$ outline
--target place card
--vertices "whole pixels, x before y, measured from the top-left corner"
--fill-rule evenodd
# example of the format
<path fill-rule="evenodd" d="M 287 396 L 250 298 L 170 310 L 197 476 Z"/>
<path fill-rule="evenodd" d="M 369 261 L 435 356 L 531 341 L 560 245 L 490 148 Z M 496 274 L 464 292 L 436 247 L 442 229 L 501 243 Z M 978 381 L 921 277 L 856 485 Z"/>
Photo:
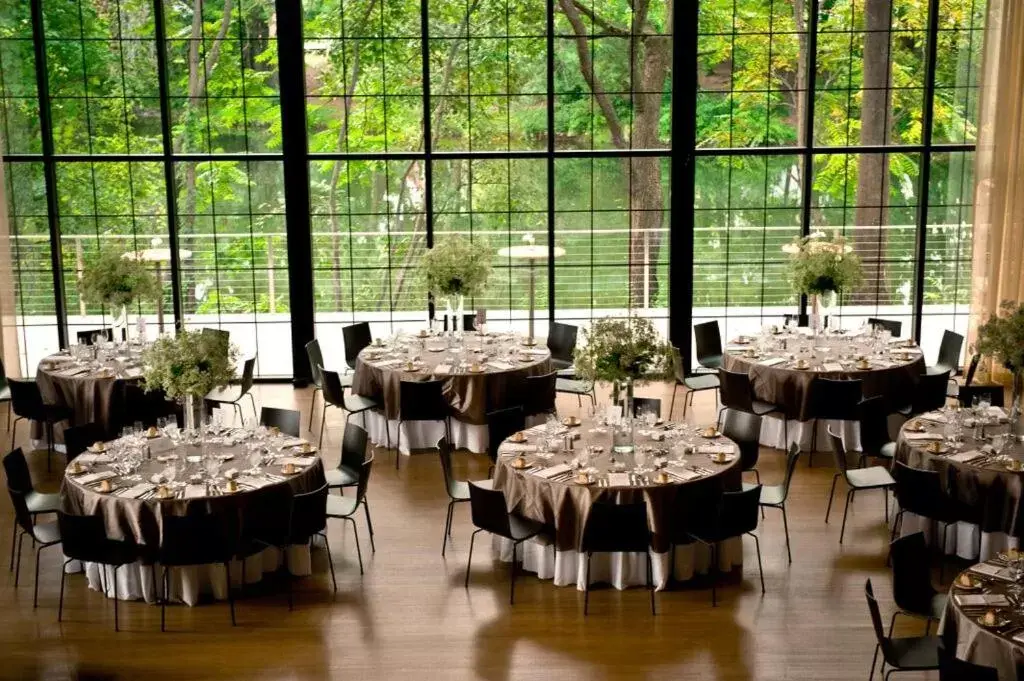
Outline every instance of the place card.
<path fill-rule="evenodd" d="M 948 456 L 947 459 L 955 461 L 959 463 L 968 463 L 984 456 L 981 452 L 974 450 L 962 452 Z"/>
<path fill-rule="evenodd" d="M 955 599 L 957 604 L 962 607 L 1009 607 L 1009 602 L 1004 594 L 956 594 Z"/>
<path fill-rule="evenodd" d="M 697 447 L 697 452 L 701 454 L 730 454 L 734 452 L 734 447 L 731 445 L 701 445 Z"/>
<path fill-rule="evenodd" d="M 742 352 L 747 350 L 749 346 L 747 345 L 742 345 L 730 344 L 732 345 L 727 345 L 725 349 L 728 351 L 735 351 Z"/>
<path fill-rule="evenodd" d="M 909 441 L 942 441 L 944 436 L 940 433 L 918 432 L 904 432 L 904 437 Z"/>
<path fill-rule="evenodd" d="M 834 362 L 827 362 L 822 365 L 822 370 L 830 372 L 840 372 L 844 370 L 842 365 L 838 363 Z"/>
<path fill-rule="evenodd" d="M 202 484 L 189 484 L 185 486 L 184 495 L 183 495 L 185 499 L 199 498 L 207 496 L 206 486 Z"/>
<path fill-rule="evenodd" d="M 525 453 L 536 452 L 538 449 L 537 445 L 533 444 L 517 443 L 507 443 L 502 445 L 502 453 Z"/>
<path fill-rule="evenodd" d="M 308 458 L 294 457 L 280 457 L 275 460 L 275 465 L 284 466 L 282 465 L 292 464 L 298 467 L 305 467 L 309 465 L 310 461 Z"/>
<path fill-rule="evenodd" d="M 776 357 L 772 357 L 760 361 L 760 364 L 764 366 L 775 366 L 782 363 L 786 361 L 784 358 Z"/>
<path fill-rule="evenodd" d="M 571 471 L 571 467 L 567 464 L 563 463 L 547 468 L 536 471 L 533 474 L 534 476 L 546 479 L 550 479 Z"/>
<path fill-rule="evenodd" d="M 630 478 L 628 473 L 609 473 L 607 477 L 609 487 L 627 487 L 631 486 Z"/>
<path fill-rule="evenodd" d="M 513 366 L 505 362 L 497 360 L 487 362 L 487 366 L 499 371 L 508 371 L 514 368 Z"/>
<path fill-rule="evenodd" d="M 438 375 L 448 375 L 451 371 L 451 366 L 447 364 L 439 364 L 433 369 L 433 374 Z"/>
<path fill-rule="evenodd" d="M 111 455 L 106 454 L 82 453 L 74 459 L 81 463 L 86 464 L 97 464 L 108 463 L 112 461 Z"/>
<path fill-rule="evenodd" d="M 75 479 L 79 484 L 87 485 L 96 482 L 116 477 L 116 474 L 112 471 L 101 471 L 103 472 L 92 473 L 81 476 Z"/>
<path fill-rule="evenodd" d="M 986 563 L 981 563 L 969 568 L 969 571 L 982 575 L 1003 581 L 1012 582 L 1013 580 L 1011 571 L 1007 568 Z"/>

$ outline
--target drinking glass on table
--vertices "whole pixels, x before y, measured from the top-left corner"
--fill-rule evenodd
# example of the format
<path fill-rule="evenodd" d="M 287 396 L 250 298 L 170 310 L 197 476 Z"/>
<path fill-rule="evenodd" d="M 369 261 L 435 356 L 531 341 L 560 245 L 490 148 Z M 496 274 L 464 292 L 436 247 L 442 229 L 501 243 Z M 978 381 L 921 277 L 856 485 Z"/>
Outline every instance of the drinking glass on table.
<path fill-rule="evenodd" d="M 248 446 L 249 453 L 247 459 L 250 464 L 250 468 L 249 473 L 254 474 L 258 474 L 263 458 L 261 450 L 261 446 L 257 443 L 250 443 Z"/>

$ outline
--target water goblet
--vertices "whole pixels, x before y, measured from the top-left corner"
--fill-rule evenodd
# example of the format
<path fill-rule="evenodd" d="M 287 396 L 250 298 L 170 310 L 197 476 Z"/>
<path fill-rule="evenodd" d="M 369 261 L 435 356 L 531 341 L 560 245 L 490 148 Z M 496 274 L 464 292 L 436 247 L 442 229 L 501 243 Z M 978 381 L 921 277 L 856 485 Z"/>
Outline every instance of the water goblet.
<path fill-rule="evenodd" d="M 248 461 L 251 467 L 249 471 L 252 474 L 258 474 L 261 463 L 263 458 L 260 445 L 255 443 L 250 443 L 248 446 L 249 453 L 248 454 Z"/>

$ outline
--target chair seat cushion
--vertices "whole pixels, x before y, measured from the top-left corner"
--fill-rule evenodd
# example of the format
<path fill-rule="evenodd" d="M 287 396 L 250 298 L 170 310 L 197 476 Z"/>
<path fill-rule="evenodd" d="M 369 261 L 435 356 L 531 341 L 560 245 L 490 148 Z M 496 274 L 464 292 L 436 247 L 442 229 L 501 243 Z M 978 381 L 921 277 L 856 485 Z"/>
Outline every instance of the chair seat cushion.
<path fill-rule="evenodd" d="M 332 494 L 327 497 L 326 513 L 328 517 L 346 517 L 350 516 L 354 513 L 358 505 L 355 496 L 340 496 Z"/>
<path fill-rule="evenodd" d="M 778 405 L 758 400 L 752 400 L 752 412 L 758 416 L 778 411 L 782 408 Z"/>
<path fill-rule="evenodd" d="M 60 495 L 57 493 L 41 493 L 32 491 L 28 493 L 25 498 L 26 503 L 30 512 L 34 514 L 41 513 L 54 513 L 60 508 Z"/>
<path fill-rule="evenodd" d="M 865 468 L 848 470 L 847 474 L 847 478 L 850 484 L 855 488 L 875 488 L 895 485 L 895 481 L 887 469 L 881 466 L 872 466 Z"/>
<path fill-rule="evenodd" d="M 344 395 L 344 410 L 354 413 L 376 408 L 379 406 L 379 403 L 372 399 L 358 395 L 350 394 Z"/>
<path fill-rule="evenodd" d="M 573 366 L 572 362 L 566 360 L 551 358 L 551 364 L 552 368 L 559 371 L 563 370 L 568 369 Z"/>
<path fill-rule="evenodd" d="M 511 539 L 518 541 L 530 538 L 540 533 L 543 529 L 543 524 L 520 516 L 517 514 L 513 513 L 509 515 L 509 521 L 512 535 Z"/>
<path fill-rule="evenodd" d="M 891 639 L 895 659 L 886 661 L 897 665 L 901 669 L 938 669 L 938 644 L 940 640 L 938 636 L 928 636 L 926 637 L 918 637 L 896 638 Z"/>
<path fill-rule="evenodd" d="M 353 384 L 354 378 L 354 374 L 344 374 L 339 377 L 341 384 L 343 388 L 351 388 Z"/>
<path fill-rule="evenodd" d="M 465 481 L 452 480 L 449 489 L 449 495 L 454 500 L 467 500 L 470 498 L 469 483 Z M 475 482 L 474 484 L 480 484 Z"/>
<path fill-rule="evenodd" d="M 6 386 L 0 387 L 0 401 L 9 401 L 11 398 L 10 390 L 9 386 L 4 385 Z"/>
<path fill-rule="evenodd" d="M 240 399 L 242 395 L 239 387 L 226 386 L 228 387 L 213 390 L 204 397 L 206 401 L 218 403 L 233 403 Z"/>
<path fill-rule="evenodd" d="M 762 485 L 760 497 L 760 504 L 764 506 L 775 506 L 783 503 L 783 497 L 784 487 L 781 485 Z"/>
<path fill-rule="evenodd" d="M 683 382 L 685 386 L 691 390 L 697 391 L 718 388 L 720 384 L 717 374 L 695 374 L 685 378 Z"/>
<path fill-rule="evenodd" d="M 561 378 L 567 378 L 571 379 L 575 378 L 575 371 L 574 367 L 570 366 L 569 367 L 562 369 L 557 370 L 557 376 Z"/>
<path fill-rule="evenodd" d="M 562 378 L 556 378 L 556 392 L 584 395 L 590 394 L 593 390 L 593 384 L 587 381 Z"/>
<path fill-rule="evenodd" d="M 352 486 L 358 484 L 358 474 L 354 471 L 347 467 L 343 466 L 338 468 L 325 471 L 325 478 L 329 488 Z"/>
<path fill-rule="evenodd" d="M 36 523 L 33 527 L 33 533 L 37 541 L 44 544 L 51 544 L 60 541 L 60 534 L 58 526 L 56 522 L 47 522 L 45 523 Z"/>
<path fill-rule="evenodd" d="M 896 450 L 896 442 L 889 442 L 882 446 L 879 450 L 877 454 L 877 458 L 885 458 L 890 459 L 894 458 Z"/>

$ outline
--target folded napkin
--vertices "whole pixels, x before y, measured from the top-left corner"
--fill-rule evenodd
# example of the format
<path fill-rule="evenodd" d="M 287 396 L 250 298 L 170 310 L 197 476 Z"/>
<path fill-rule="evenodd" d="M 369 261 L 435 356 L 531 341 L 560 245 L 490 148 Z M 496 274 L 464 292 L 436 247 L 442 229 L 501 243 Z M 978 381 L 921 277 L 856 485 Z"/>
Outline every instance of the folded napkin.
<path fill-rule="evenodd" d="M 542 356 L 547 356 L 549 352 L 548 350 L 530 349 L 521 349 L 519 354 L 524 354 L 533 356 L 537 357 Z"/>
<path fill-rule="evenodd" d="M 683 468 L 670 468 L 668 472 L 671 476 L 675 476 L 684 482 L 695 479 L 700 478 L 700 474 L 692 470 Z"/>
<path fill-rule="evenodd" d="M 981 452 L 974 450 L 962 452 L 948 456 L 947 459 L 962 463 L 968 463 L 984 456 Z"/>
<path fill-rule="evenodd" d="M 390 359 L 382 361 L 376 363 L 376 366 L 388 368 L 404 364 L 405 360 L 397 359 Z"/>
<path fill-rule="evenodd" d="M 433 374 L 438 375 L 448 375 L 451 371 L 451 366 L 447 364 L 439 364 L 433 369 Z"/>
<path fill-rule="evenodd" d="M 909 441 L 942 441 L 945 437 L 940 433 L 918 432 L 905 432 L 904 437 Z"/>
<path fill-rule="evenodd" d="M 310 464 L 310 458 L 292 457 L 278 457 L 275 461 L 275 465 L 280 465 L 282 466 L 290 463 L 298 467 L 304 467 Z"/>
<path fill-rule="evenodd" d="M 290 448 L 302 445 L 306 440 L 296 437 L 288 436 L 283 439 L 281 444 L 282 448 Z"/>
<path fill-rule="evenodd" d="M 206 486 L 203 484 L 189 484 L 185 486 L 184 494 L 184 498 L 188 499 L 205 497 L 207 494 Z"/>
<path fill-rule="evenodd" d="M 550 479 L 571 471 L 571 467 L 567 464 L 562 463 L 548 468 L 542 469 L 533 473 L 536 477 L 540 477 L 546 479 Z"/>
<path fill-rule="evenodd" d="M 112 471 L 100 471 L 102 472 L 91 473 L 80 476 L 75 479 L 79 484 L 87 485 L 96 482 L 116 477 L 116 473 Z"/>
<path fill-rule="evenodd" d="M 980 563 L 969 568 L 969 571 L 999 580 L 1013 582 L 1012 572 L 1008 568 L 1000 566 L 992 565 L 988 563 Z"/>
<path fill-rule="evenodd" d="M 760 360 L 760 364 L 764 366 L 774 366 L 782 363 L 786 361 L 784 358 L 774 357 L 772 358 L 768 358 L 761 361 Z"/>
<path fill-rule="evenodd" d="M 734 447 L 731 445 L 701 445 L 697 447 L 697 452 L 703 454 L 730 454 L 734 452 Z"/>
<path fill-rule="evenodd" d="M 141 368 L 136 367 L 132 367 L 125 370 L 124 375 L 129 378 L 135 378 L 143 375 L 143 371 Z"/>
<path fill-rule="evenodd" d="M 502 361 L 494 360 L 487 363 L 487 366 L 499 371 L 508 371 L 514 368 L 512 365 Z"/>
<path fill-rule="evenodd" d="M 270 484 L 269 480 L 249 475 L 244 476 L 239 476 L 236 480 L 240 485 L 244 485 L 251 488 L 259 488 Z"/>
<path fill-rule="evenodd" d="M 822 365 L 822 370 L 832 372 L 839 372 L 844 370 L 842 365 L 838 363 L 833 362 L 829 362 Z"/>
<path fill-rule="evenodd" d="M 630 476 L 626 473 L 609 473 L 607 477 L 609 487 L 627 487 L 631 486 Z"/>
<path fill-rule="evenodd" d="M 944 424 L 948 422 L 944 414 L 937 412 L 928 412 L 918 416 L 918 418 L 931 422 L 940 424 Z"/>
<path fill-rule="evenodd" d="M 984 607 L 988 606 L 999 607 L 1009 607 L 1009 602 L 1005 595 L 1001 594 L 957 594 L 955 598 L 957 605 L 964 607 L 979 606 Z"/>
<path fill-rule="evenodd" d="M 91 464 L 108 463 L 112 460 L 109 454 L 82 453 L 75 459 L 84 464 Z"/>
<path fill-rule="evenodd" d="M 518 443 L 507 443 L 502 445 L 502 449 L 503 453 L 519 453 L 536 452 L 538 448 L 536 444 Z"/>
<path fill-rule="evenodd" d="M 1007 414 L 1002 407 L 994 406 L 990 406 L 988 409 L 988 416 L 998 418 L 1006 418 Z"/>
<path fill-rule="evenodd" d="M 147 482 L 143 482 L 128 488 L 118 491 L 117 496 L 128 498 L 137 499 L 150 491 L 154 488 L 153 484 Z"/>
<path fill-rule="evenodd" d="M 1012 640 L 1018 643 L 1024 644 L 1024 632 L 1022 632 L 1017 634 L 1012 637 Z"/>
<path fill-rule="evenodd" d="M 725 349 L 728 351 L 744 351 L 750 346 L 746 344 L 741 344 L 737 345 L 735 344 L 727 345 Z"/>

